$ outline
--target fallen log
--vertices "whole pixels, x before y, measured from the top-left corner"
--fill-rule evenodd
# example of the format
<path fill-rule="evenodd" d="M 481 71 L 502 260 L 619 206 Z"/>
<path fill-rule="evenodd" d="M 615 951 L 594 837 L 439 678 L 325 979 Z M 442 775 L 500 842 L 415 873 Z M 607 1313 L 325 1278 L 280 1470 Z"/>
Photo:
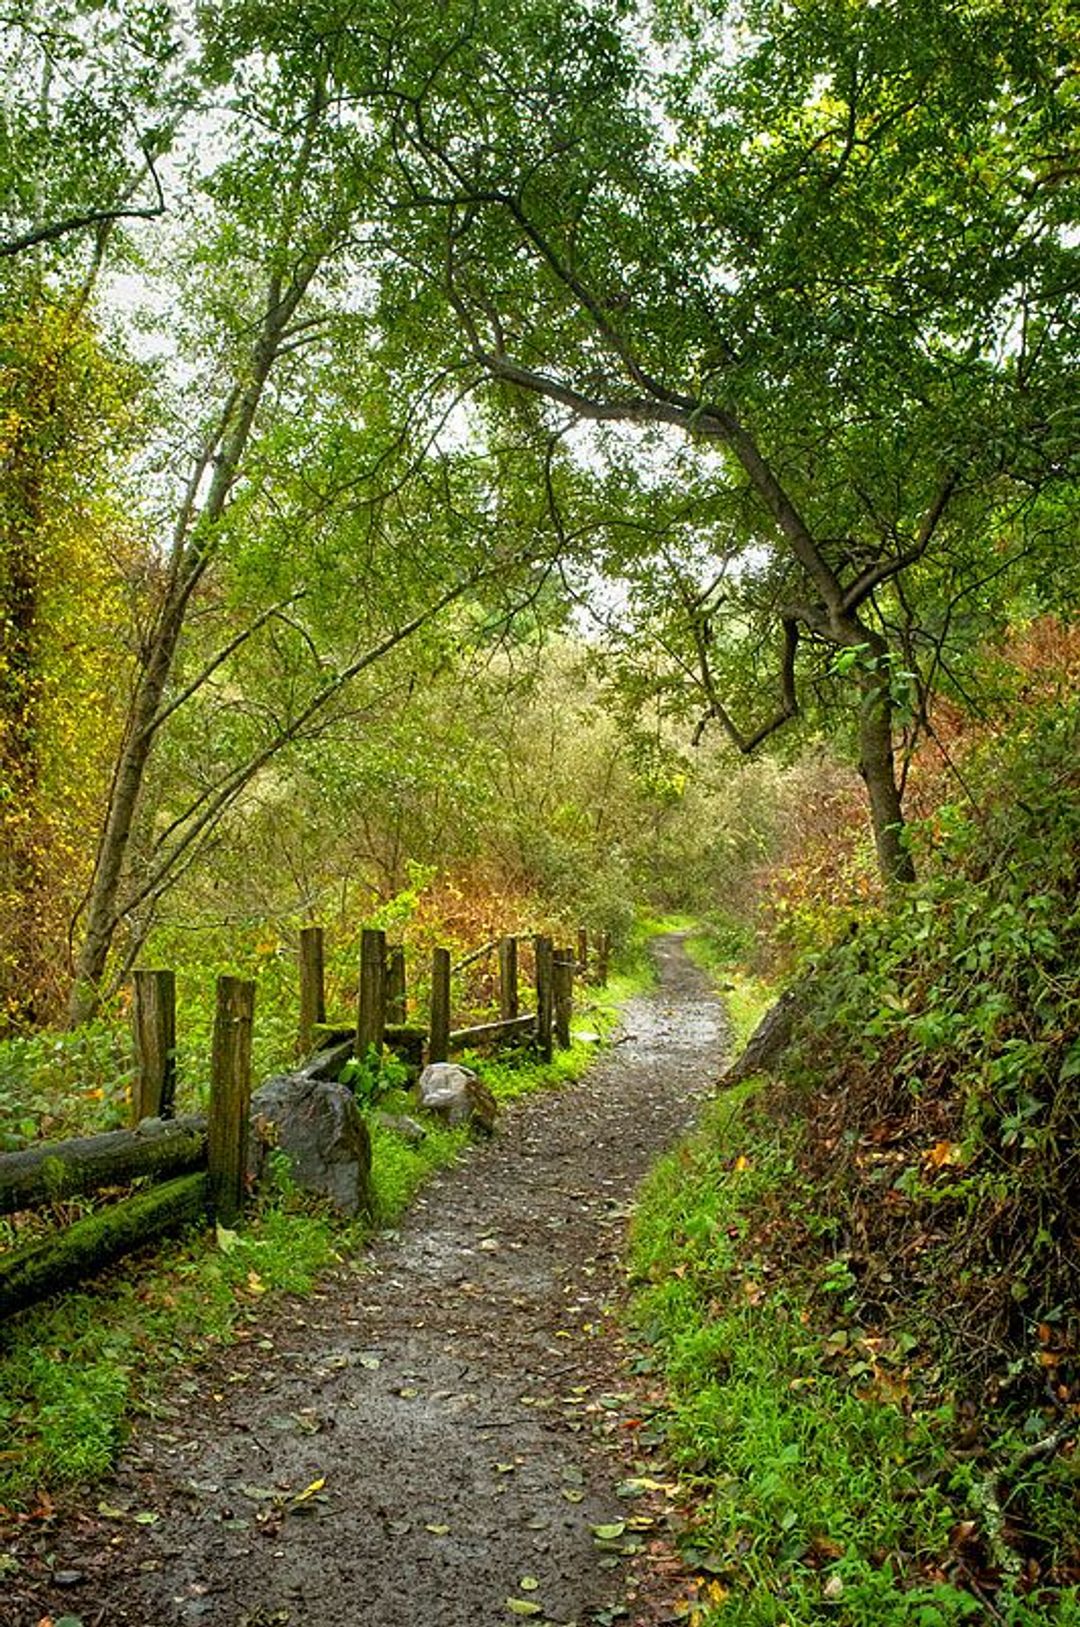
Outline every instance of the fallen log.
<path fill-rule="evenodd" d="M 75 1222 L 47 1242 L 26 1245 L 0 1256 L 0 1321 L 63 1288 L 81 1284 L 115 1259 L 202 1218 L 208 1210 L 208 1175 L 200 1171 L 154 1187 Z"/>
<path fill-rule="evenodd" d="M 0 1155 L 0 1214 L 6 1214 L 113 1185 L 123 1185 L 142 1174 L 162 1179 L 195 1170 L 206 1162 L 206 1120 L 192 1115 L 176 1120 L 147 1120 L 139 1129 L 118 1131 L 31 1146 L 20 1151 Z"/>

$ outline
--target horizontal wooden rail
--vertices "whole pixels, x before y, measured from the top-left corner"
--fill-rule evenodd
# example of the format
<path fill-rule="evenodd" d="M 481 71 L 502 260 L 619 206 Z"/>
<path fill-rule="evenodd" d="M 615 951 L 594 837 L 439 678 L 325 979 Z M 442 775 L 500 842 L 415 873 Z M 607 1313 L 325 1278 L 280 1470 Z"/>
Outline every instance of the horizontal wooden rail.
<path fill-rule="evenodd" d="M 519 1035 L 530 1036 L 535 1032 L 536 1014 L 528 1014 L 467 1027 L 450 1031 L 449 1037 L 450 1047 L 460 1049 L 504 1038 L 509 1039 Z"/>
<path fill-rule="evenodd" d="M 451 974 L 456 975 L 487 955 L 498 947 L 500 940 L 496 938 L 492 938 L 467 954 L 451 967 Z"/>
<path fill-rule="evenodd" d="M 206 1166 L 206 1120 L 199 1115 L 145 1125 L 141 1130 L 123 1130 L 35 1145 L 19 1151 L 0 1155 L 0 1214 L 9 1214 L 41 1204 L 121 1184 L 147 1174 L 161 1180 Z"/>

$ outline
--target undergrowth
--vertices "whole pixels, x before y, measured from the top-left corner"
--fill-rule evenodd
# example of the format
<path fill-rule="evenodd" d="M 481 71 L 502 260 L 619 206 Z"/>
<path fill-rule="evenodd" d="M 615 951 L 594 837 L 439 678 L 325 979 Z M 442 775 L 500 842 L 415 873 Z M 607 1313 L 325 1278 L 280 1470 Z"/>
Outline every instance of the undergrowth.
<path fill-rule="evenodd" d="M 981 771 L 978 810 L 942 809 L 922 836 L 927 878 L 820 958 L 812 979 L 802 1041 L 786 1072 L 816 1128 L 808 1153 L 826 1205 L 845 1225 L 850 1264 L 864 1301 L 886 1316 L 893 1305 L 916 1313 L 952 1374 L 978 1404 L 1003 1392 L 1024 1391 L 1031 1404 L 1067 1408 L 1080 1402 L 1076 1362 L 1080 1320 L 1080 1095 L 1080 709 L 1075 706 L 1031 724 Z"/>
<path fill-rule="evenodd" d="M 712 1107 L 697 1134 L 656 1168 L 641 1199 L 632 1231 L 633 1325 L 665 1382 L 667 1446 L 675 1469 L 693 1493 L 694 1521 L 685 1541 L 687 1559 L 702 1575 L 702 1601 L 693 1616 L 704 1627 L 809 1627 L 827 1620 L 839 1627 L 942 1627 L 987 1617 L 992 1591 L 994 1619 L 1019 1627 L 1080 1622 L 1076 1589 L 1055 1587 L 1054 1563 L 1067 1564 L 1073 1537 L 1069 1476 L 1042 1486 L 1044 1565 L 1038 1576 L 995 1573 L 985 1550 L 987 1511 L 1002 1491 L 990 1466 L 960 1449 L 957 1411 L 941 1392 L 916 1393 L 914 1339 L 900 1327 L 883 1337 L 862 1329 L 836 1219 L 822 1214 L 803 1167 L 804 1129 L 763 1109 L 753 1084 L 729 1092 Z"/>

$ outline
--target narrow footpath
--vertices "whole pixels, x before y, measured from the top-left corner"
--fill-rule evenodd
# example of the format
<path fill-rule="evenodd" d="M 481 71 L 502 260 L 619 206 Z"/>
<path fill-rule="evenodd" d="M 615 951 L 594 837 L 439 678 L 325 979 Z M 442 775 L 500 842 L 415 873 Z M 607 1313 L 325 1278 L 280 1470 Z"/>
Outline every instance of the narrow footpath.
<path fill-rule="evenodd" d="M 691 1123 L 722 1062 L 725 1028 L 721 1007 L 674 934 L 654 942 L 659 986 L 628 1005 L 620 1038 L 581 1084 L 528 1098 L 505 1113 L 496 1136 L 428 1185 L 398 1234 L 380 1240 L 359 1264 L 340 1269 L 316 1296 L 272 1309 L 254 1336 L 188 1377 L 159 1414 L 139 1422 L 113 1478 L 58 1512 L 13 1582 L 0 1580 L 0 1625 L 23 1627 L 74 1616 L 86 1627 L 416 1627 L 485 1627 L 527 1618 L 541 1624 L 652 1623 L 666 1617 L 661 1581 L 631 1542 L 598 1541 L 596 1527 L 624 1522 L 635 1512 L 615 1494 L 633 1434 L 630 1386 L 614 1323 L 624 1286 L 622 1248 L 629 1203 L 648 1166 Z"/>

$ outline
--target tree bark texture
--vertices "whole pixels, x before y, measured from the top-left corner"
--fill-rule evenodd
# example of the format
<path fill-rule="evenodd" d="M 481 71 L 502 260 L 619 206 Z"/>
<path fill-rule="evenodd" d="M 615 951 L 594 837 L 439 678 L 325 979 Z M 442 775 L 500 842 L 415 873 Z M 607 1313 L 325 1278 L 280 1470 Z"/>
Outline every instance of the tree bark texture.
<path fill-rule="evenodd" d="M 888 882 L 911 883 L 916 877 L 914 861 L 904 839 L 905 821 L 896 769 L 893 739 L 893 704 L 884 641 L 877 641 L 881 646 L 876 652 L 879 658 L 873 669 L 863 673 L 860 682 L 859 738 L 859 771 L 867 790 L 878 865 L 883 878 Z"/>

